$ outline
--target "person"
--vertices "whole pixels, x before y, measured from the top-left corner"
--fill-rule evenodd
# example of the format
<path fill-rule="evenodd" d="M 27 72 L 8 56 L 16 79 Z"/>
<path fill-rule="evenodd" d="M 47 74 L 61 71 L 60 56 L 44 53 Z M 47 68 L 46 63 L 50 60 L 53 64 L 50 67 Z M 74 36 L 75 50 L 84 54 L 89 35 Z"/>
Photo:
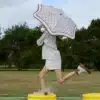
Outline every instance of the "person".
<path fill-rule="evenodd" d="M 68 79 L 76 74 L 79 74 L 83 72 L 87 72 L 87 70 L 84 66 L 83 68 L 83 64 L 80 64 L 77 69 L 76 69 L 72 72 L 71 72 L 67 75 L 66 75 L 62 78 L 61 63 L 62 63 L 61 58 L 61 56 L 59 50 L 57 49 L 56 40 L 56 36 L 50 34 L 46 28 L 42 25 L 41 24 L 41 28 L 40 28 L 42 33 L 43 33 L 41 37 L 37 40 L 37 44 L 38 46 L 42 46 L 42 59 L 45 60 L 45 64 L 43 68 L 40 72 L 39 74 L 40 84 L 41 90 L 39 91 L 44 92 L 46 91 L 49 92 L 47 89 L 46 83 L 44 77 L 45 79 L 45 76 L 49 71 L 54 70 L 56 74 L 57 80 L 58 83 L 62 83 L 67 79 Z"/>
<path fill-rule="evenodd" d="M 83 63 L 80 63 L 77 68 L 77 69 L 65 75 L 64 77 L 57 81 L 57 83 L 63 84 L 65 81 L 69 79 L 76 74 L 80 75 L 82 73 L 88 72 L 86 73 L 91 74 L 90 70 L 89 69 L 85 67 Z"/>
<path fill-rule="evenodd" d="M 38 46 L 42 46 L 42 59 L 45 60 L 45 64 L 42 70 L 40 71 L 39 75 L 41 90 L 39 91 L 44 92 L 42 91 L 46 92 L 44 91 L 50 92 L 46 90 L 47 88 L 46 83 L 44 79 L 46 74 L 50 71 L 52 70 L 55 71 L 56 75 L 58 81 L 59 78 L 60 80 L 62 75 L 61 74 L 61 56 L 59 50 L 57 49 L 56 40 L 56 36 L 51 35 L 43 25 L 41 25 L 41 29 L 40 27 L 42 33 L 43 33 L 41 37 L 37 40 L 37 44 Z"/>

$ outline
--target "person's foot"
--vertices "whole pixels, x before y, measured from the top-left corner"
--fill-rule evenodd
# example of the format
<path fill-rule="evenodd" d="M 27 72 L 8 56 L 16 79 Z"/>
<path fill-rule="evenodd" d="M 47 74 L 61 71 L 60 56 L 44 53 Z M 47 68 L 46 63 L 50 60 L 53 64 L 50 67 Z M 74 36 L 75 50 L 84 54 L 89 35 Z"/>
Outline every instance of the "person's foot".
<path fill-rule="evenodd" d="M 78 66 L 77 71 L 78 69 L 78 74 L 86 72 L 89 74 L 91 74 L 91 71 L 82 64 Z"/>
<path fill-rule="evenodd" d="M 45 94 L 43 95 L 47 95 L 54 92 L 50 89 L 52 88 L 44 88 L 46 89 L 42 89 L 38 92 Z"/>
<path fill-rule="evenodd" d="M 44 89 L 41 89 L 36 92 L 33 92 L 33 94 L 44 94 L 44 92 L 48 92 Z"/>
<path fill-rule="evenodd" d="M 37 95 L 44 94 L 40 91 L 36 91 L 38 92 L 33 92 L 34 95 Z"/>

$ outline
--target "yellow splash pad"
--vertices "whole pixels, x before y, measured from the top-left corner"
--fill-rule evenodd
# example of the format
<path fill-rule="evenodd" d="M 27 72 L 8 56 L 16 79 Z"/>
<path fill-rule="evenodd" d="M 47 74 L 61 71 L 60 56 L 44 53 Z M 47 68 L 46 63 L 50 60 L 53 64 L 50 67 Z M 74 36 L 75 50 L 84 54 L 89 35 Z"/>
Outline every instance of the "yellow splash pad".
<path fill-rule="evenodd" d="M 56 100 L 56 95 L 52 93 L 52 94 L 45 95 L 43 94 L 28 94 L 28 100 Z"/>
<path fill-rule="evenodd" d="M 87 94 L 83 94 L 83 100 L 100 100 L 100 93 L 89 93 Z"/>

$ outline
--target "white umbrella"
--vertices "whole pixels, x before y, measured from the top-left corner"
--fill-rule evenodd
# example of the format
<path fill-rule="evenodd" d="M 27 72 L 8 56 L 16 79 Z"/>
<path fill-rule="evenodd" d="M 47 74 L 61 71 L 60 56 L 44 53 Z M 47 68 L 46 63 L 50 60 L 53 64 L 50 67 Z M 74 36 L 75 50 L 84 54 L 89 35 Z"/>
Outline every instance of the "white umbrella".
<path fill-rule="evenodd" d="M 72 39 L 76 38 L 75 37 L 75 33 L 77 29 L 76 25 L 72 19 L 65 15 L 65 12 L 64 14 L 63 10 L 56 8 L 55 8 L 51 6 L 47 6 L 40 4 L 39 3 L 37 11 L 34 13 L 34 17 L 38 20 L 46 27 L 50 34 L 55 35 L 59 35 L 71 38 Z"/>

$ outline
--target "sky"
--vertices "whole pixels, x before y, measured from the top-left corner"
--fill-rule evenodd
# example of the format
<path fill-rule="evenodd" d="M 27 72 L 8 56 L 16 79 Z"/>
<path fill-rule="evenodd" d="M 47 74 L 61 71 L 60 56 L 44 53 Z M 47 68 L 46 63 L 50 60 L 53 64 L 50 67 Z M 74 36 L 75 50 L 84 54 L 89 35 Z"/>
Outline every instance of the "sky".
<path fill-rule="evenodd" d="M 23 24 L 21 23 L 27 22 L 28 26 L 32 28 L 38 25 L 40 23 L 35 19 L 33 18 L 33 14 L 34 12 L 37 8 L 37 4 L 40 4 L 51 5 L 55 7 L 63 9 L 67 16 L 71 17 L 74 21 L 76 24 L 78 28 L 84 27 L 86 28 L 90 23 L 92 19 L 100 18 L 100 8 L 99 3 L 100 5 L 100 0 L 0 0 L 0 27 L 3 29 L 1 30 L 6 29 L 12 26 L 12 25 L 19 24 Z"/>

